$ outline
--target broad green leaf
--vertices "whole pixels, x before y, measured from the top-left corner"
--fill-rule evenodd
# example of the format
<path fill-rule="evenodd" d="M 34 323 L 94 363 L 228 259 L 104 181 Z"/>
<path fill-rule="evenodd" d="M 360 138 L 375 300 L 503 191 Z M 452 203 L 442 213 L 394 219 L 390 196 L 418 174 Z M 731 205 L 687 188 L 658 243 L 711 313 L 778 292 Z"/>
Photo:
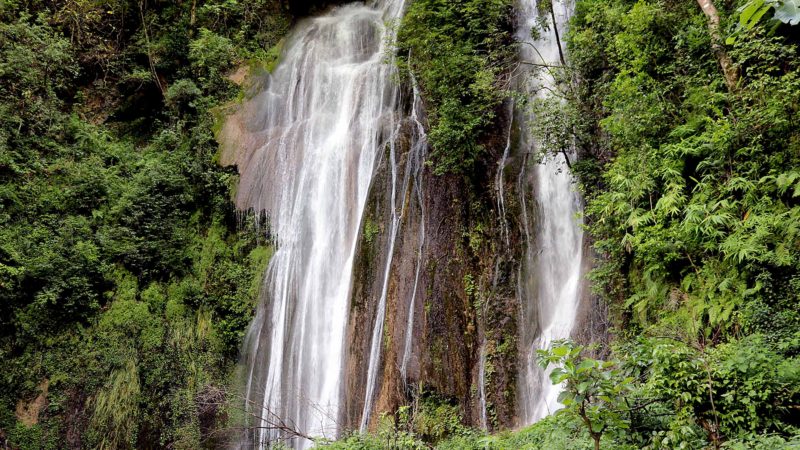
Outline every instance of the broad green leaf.
<path fill-rule="evenodd" d="M 554 368 L 552 372 L 551 372 L 549 376 L 553 384 L 557 384 L 564 380 L 561 379 L 564 373 L 564 370 L 560 368 Z"/>
<path fill-rule="evenodd" d="M 559 346 L 553 348 L 552 352 L 555 356 L 562 357 L 566 356 L 569 352 L 569 348 L 566 346 Z"/>
<path fill-rule="evenodd" d="M 577 372 L 580 373 L 584 372 L 589 369 L 590 369 L 595 366 L 596 363 L 597 362 L 591 359 L 586 359 L 582 361 L 577 369 Z"/>
<path fill-rule="evenodd" d="M 739 16 L 739 22 L 741 26 L 750 29 L 759 20 L 753 18 L 760 12 L 759 19 L 763 14 L 761 12 L 764 8 L 769 9 L 770 5 L 765 5 L 765 0 L 755 0 L 745 5 Z"/>
<path fill-rule="evenodd" d="M 748 28 L 752 28 L 754 26 L 759 22 L 766 12 L 770 10 L 771 9 L 769 5 L 765 5 L 760 9 L 752 16 L 750 24 Z"/>

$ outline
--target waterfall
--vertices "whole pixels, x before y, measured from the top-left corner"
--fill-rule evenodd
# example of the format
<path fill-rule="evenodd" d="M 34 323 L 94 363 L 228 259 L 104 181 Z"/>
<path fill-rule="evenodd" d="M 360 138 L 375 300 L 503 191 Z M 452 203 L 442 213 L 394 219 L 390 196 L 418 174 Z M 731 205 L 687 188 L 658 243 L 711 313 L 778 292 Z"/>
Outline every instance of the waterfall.
<path fill-rule="evenodd" d="M 426 134 L 419 118 L 421 113 L 421 103 L 416 83 L 412 75 L 413 99 L 410 118 L 410 139 L 411 147 L 408 153 L 409 157 L 406 163 L 399 196 L 398 195 L 398 182 L 397 139 L 390 140 L 390 167 L 392 188 L 391 193 L 391 225 L 387 247 L 387 255 L 384 267 L 383 280 L 371 341 L 364 406 L 360 426 L 360 432 L 366 432 L 371 416 L 381 359 L 380 355 L 383 342 L 383 331 L 386 314 L 386 304 L 395 245 L 401 224 L 406 215 L 407 198 L 413 180 L 420 208 L 420 235 L 414 285 L 409 303 L 409 320 L 407 326 L 403 359 L 401 370 L 404 376 L 411 350 L 411 340 L 413 329 L 413 313 L 421 263 L 422 250 L 424 245 L 424 211 L 422 191 L 422 170 L 427 148 Z M 400 122 L 396 133 L 400 134 Z"/>
<path fill-rule="evenodd" d="M 385 318 L 389 279 L 393 258 L 396 239 L 405 204 L 405 191 L 401 197 L 402 209 L 398 214 L 397 205 L 397 164 L 396 147 L 393 140 L 390 146 L 390 163 L 392 188 L 391 195 L 391 230 L 389 235 L 387 255 L 384 270 L 382 287 L 377 308 L 377 312 L 372 334 L 367 375 L 365 398 L 360 427 L 362 433 L 366 431 L 371 414 L 377 379 Z M 405 178 L 404 189 L 408 186 L 408 177 Z"/>
<path fill-rule="evenodd" d="M 568 338 L 573 330 L 581 292 L 583 236 L 579 214 L 582 208 L 581 198 L 575 190 L 574 183 L 563 155 L 548 155 L 536 165 L 521 185 L 523 209 L 523 222 L 528 249 L 520 282 L 520 296 L 522 306 L 520 384 L 519 394 L 520 420 L 525 424 L 535 422 L 560 408 L 557 399 L 561 387 L 551 385 L 548 372 L 542 370 L 536 363 L 536 350 L 548 348 L 554 340 Z M 540 8 L 533 2 L 522 2 L 519 6 L 519 22 L 517 38 L 520 42 L 520 57 L 524 61 L 553 66 L 560 64 L 560 50 L 555 31 L 563 36 L 572 6 L 559 0 L 552 1 L 557 30 L 553 26 L 550 13 L 540 17 Z M 523 81 L 520 86 L 522 90 L 542 97 L 556 83 L 546 67 L 536 76 Z M 531 36 L 531 28 L 542 21 L 550 24 L 536 41 Z M 533 217 L 529 217 L 525 202 L 525 189 L 532 190 L 534 205 Z M 523 136 L 523 147 L 538 152 L 535 142 L 528 136 Z M 536 117 L 527 117 L 522 113 L 526 127 L 536 126 Z"/>
<path fill-rule="evenodd" d="M 364 207 L 377 160 L 386 144 L 391 146 L 398 126 L 399 90 L 392 78 L 394 67 L 384 59 L 392 38 L 385 24 L 399 18 L 403 8 L 402 0 L 379 0 L 372 5 L 354 4 L 333 9 L 325 15 L 300 22 L 287 39 L 280 63 L 266 81 L 263 90 L 249 100 L 227 122 L 222 132 L 223 162 L 237 163 L 241 177 L 236 200 L 238 208 L 265 212 L 276 249 L 266 273 L 260 303 L 244 344 L 247 381 L 244 392 L 250 431 L 240 444 L 241 448 L 264 447 L 281 440 L 296 448 L 306 448 L 313 443 L 301 436 L 336 437 L 342 383 L 344 350 L 354 256 Z M 276 423 L 299 433 L 276 429 Z"/>
<path fill-rule="evenodd" d="M 425 242 L 425 215 L 422 176 L 423 165 L 426 157 L 428 148 L 426 131 L 422 123 L 423 110 L 418 86 L 413 74 L 411 74 L 413 100 L 410 119 L 413 125 L 413 132 L 414 146 L 411 153 L 415 170 L 415 190 L 420 211 L 419 241 L 417 251 L 415 267 L 414 283 L 408 309 L 406 329 L 404 338 L 403 355 L 400 370 L 402 378 L 406 382 L 408 375 L 408 367 L 412 354 L 412 342 L 414 327 L 414 314 L 422 264 L 422 259 Z"/>
<path fill-rule="evenodd" d="M 485 380 L 486 358 L 486 339 L 484 338 L 481 342 L 479 352 L 478 382 L 479 416 L 481 429 L 488 430 L 487 410 Z"/>
<path fill-rule="evenodd" d="M 496 200 L 501 228 L 501 233 L 507 248 L 510 246 L 508 224 L 506 213 L 504 189 L 504 172 L 512 144 L 513 116 L 514 102 L 510 100 L 508 105 L 510 121 L 507 131 L 506 143 L 502 157 L 498 164 L 498 168 L 495 177 Z"/>

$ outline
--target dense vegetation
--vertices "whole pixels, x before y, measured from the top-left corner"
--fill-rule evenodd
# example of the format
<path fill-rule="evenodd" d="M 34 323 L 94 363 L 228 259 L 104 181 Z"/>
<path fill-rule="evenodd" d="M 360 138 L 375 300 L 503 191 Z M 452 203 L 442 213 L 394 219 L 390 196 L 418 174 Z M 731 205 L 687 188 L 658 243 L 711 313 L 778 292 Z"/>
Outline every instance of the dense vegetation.
<path fill-rule="evenodd" d="M 249 226 L 240 227 L 231 202 L 232 170 L 217 166 L 212 111 L 239 91 L 224 75 L 239 61 L 262 58 L 287 30 L 290 18 L 276 2 L 206 2 L 80 1 L 13 1 L 0 3 L 0 361 L 0 446 L 31 448 L 145 448 L 150 447 L 197 448 L 215 422 L 223 399 L 219 386 L 226 386 L 248 321 L 268 253 Z"/>
<path fill-rule="evenodd" d="M 0 361 L 0 445 L 16 448 L 194 448 L 219 445 L 212 430 L 225 429 L 232 371 L 270 251 L 231 206 L 233 170 L 217 166 L 214 116 L 241 91 L 225 77 L 239 64 L 273 61 L 294 13 L 316 2 L 296 2 L 290 11 L 277 0 L 181 2 L 113 0 L 20 0 L 0 2 Z M 553 381 L 566 383 L 563 411 L 526 429 L 489 436 L 461 425 L 458 408 L 432 394 L 384 418 L 375 434 L 347 436 L 329 448 L 490 448 L 494 449 L 687 448 L 775 449 L 800 447 L 800 67 L 798 28 L 791 25 L 794 0 L 717 3 L 722 19 L 717 36 L 695 0 L 578 0 L 566 41 L 569 65 L 558 70 L 560 98 L 531 103 L 541 119 L 535 133 L 555 153 L 576 141 L 581 158 L 573 164 L 586 200 L 586 225 L 599 259 L 591 276 L 595 291 L 611 309 L 614 341 L 593 353 L 566 341 L 541 355 L 542 363 L 554 365 Z M 509 0 L 415 0 L 398 28 L 399 65 L 419 83 L 428 113 L 435 172 L 470 175 L 485 152 L 482 140 L 493 131 L 515 49 L 511 38 L 513 3 Z"/>
<path fill-rule="evenodd" d="M 481 139 L 495 122 L 495 108 L 502 100 L 505 86 L 502 81 L 515 54 L 511 39 L 513 2 L 509 0 L 417 0 L 411 3 L 401 23 L 398 34 L 398 54 L 401 68 L 413 74 L 421 89 L 430 124 L 428 135 L 433 150 L 432 161 L 437 175 L 451 172 L 469 175 L 484 152 Z"/>
<path fill-rule="evenodd" d="M 736 71 L 735 85 L 728 84 L 708 21 L 694 2 L 635 2 L 579 1 L 570 36 L 570 54 L 579 89 L 570 100 L 586 152 L 583 166 L 578 169 L 587 197 L 587 218 L 601 261 L 593 276 L 596 289 L 613 309 L 619 341 L 613 356 L 622 361 L 622 371 L 635 378 L 633 397 L 651 404 L 626 420 L 630 430 L 620 440 L 631 445 L 698 448 L 736 441 L 749 442 L 797 434 L 800 369 L 800 312 L 797 307 L 800 282 L 800 122 L 800 89 L 797 30 L 765 15 L 759 25 L 744 29 L 737 17 L 745 1 L 724 11 L 720 29 L 734 38 L 726 51 Z"/>

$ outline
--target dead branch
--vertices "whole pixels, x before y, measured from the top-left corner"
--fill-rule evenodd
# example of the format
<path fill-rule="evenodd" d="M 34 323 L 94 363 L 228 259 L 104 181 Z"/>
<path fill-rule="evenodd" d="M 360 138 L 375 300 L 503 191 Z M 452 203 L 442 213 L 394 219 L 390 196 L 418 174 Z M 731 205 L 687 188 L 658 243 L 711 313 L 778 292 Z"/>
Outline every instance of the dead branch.
<path fill-rule="evenodd" d="M 288 441 L 295 439 L 303 439 L 314 442 L 320 439 L 301 431 L 294 421 L 286 419 L 268 408 L 263 408 L 255 402 L 239 394 L 232 396 L 223 389 L 218 389 L 223 395 L 214 395 L 206 399 L 202 398 L 197 400 L 197 407 L 202 408 L 215 408 L 226 407 L 242 412 L 255 424 L 253 425 L 224 427 L 210 431 L 203 440 L 205 442 L 219 435 L 233 431 L 250 432 L 264 430 L 275 433 L 275 440 Z M 240 404 L 245 406 L 236 406 Z"/>

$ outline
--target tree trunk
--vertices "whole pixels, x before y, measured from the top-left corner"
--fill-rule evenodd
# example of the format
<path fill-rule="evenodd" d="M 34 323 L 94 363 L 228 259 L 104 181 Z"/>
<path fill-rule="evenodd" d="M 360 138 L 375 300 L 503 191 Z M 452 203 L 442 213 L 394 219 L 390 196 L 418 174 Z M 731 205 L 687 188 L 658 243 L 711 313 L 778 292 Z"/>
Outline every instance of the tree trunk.
<path fill-rule="evenodd" d="M 154 81 L 161 93 L 162 97 L 166 97 L 166 91 L 165 84 L 161 80 L 157 72 L 152 53 L 151 44 L 144 12 L 144 0 L 140 0 L 139 5 L 140 16 L 141 18 L 148 59 L 149 64 Z"/>
<path fill-rule="evenodd" d="M 562 49 L 558 30 L 557 25 L 556 17 L 554 11 L 554 6 L 551 1 L 550 7 L 550 11 L 551 17 L 553 24 L 553 28 L 557 46 L 558 47 L 559 57 L 562 66 L 566 67 L 565 58 Z"/>
<path fill-rule="evenodd" d="M 720 19 L 718 11 L 711 0 L 697 0 L 697 1 L 708 20 L 708 26 L 712 45 L 712 49 L 717 58 L 722 70 L 727 85 L 730 91 L 734 91 L 737 85 L 739 76 L 738 72 L 724 48 L 722 37 L 720 31 Z"/>

